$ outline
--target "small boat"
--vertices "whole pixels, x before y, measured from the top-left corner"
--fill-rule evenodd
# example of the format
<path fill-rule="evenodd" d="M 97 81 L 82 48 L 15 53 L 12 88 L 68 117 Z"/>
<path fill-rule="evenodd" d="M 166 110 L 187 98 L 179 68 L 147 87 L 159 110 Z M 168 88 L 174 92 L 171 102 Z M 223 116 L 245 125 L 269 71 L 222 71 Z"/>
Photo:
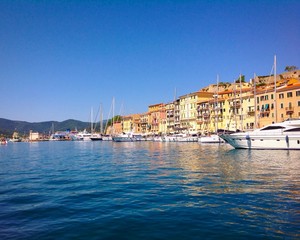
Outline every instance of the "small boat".
<path fill-rule="evenodd" d="M 300 150 L 300 119 L 289 119 L 283 122 L 271 124 L 259 129 L 257 129 L 251 132 L 239 132 L 231 134 L 222 134 L 219 136 L 236 149 L 272 149 L 295 150 Z"/>
<path fill-rule="evenodd" d="M 165 142 L 197 142 L 198 140 L 198 136 L 189 134 L 179 133 L 180 134 L 167 135 L 162 137 L 162 141 Z"/>
<path fill-rule="evenodd" d="M 1 145 L 5 145 L 9 142 L 4 138 L 2 139 L 1 140 Z"/>
<path fill-rule="evenodd" d="M 76 140 L 83 141 L 91 141 L 92 134 L 86 131 L 86 128 L 84 131 L 80 132 L 77 133 L 75 137 L 76 137 Z"/>
<path fill-rule="evenodd" d="M 225 141 L 216 134 L 212 134 L 210 135 L 202 136 L 199 138 L 199 142 L 202 143 L 224 143 Z"/>
<path fill-rule="evenodd" d="M 11 139 L 8 140 L 11 142 L 21 142 L 21 138 L 19 136 L 18 132 L 14 132 Z"/>
<path fill-rule="evenodd" d="M 91 135 L 90 139 L 93 141 L 102 141 L 103 139 L 101 134 L 95 134 L 95 133 Z"/>
<path fill-rule="evenodd" d="M 112 139 L 111 135 L 103 135 L 102 138 L 103 141 L 112 141 Z"/>
<path fill-rule="evenodd" d="M 112 140 L 115 142 L 129 142 L 142 141 L 142 136 L 138 134 L 128 133 L 121 133 L 123 134 L 119 134 L 112 137 Z"/>

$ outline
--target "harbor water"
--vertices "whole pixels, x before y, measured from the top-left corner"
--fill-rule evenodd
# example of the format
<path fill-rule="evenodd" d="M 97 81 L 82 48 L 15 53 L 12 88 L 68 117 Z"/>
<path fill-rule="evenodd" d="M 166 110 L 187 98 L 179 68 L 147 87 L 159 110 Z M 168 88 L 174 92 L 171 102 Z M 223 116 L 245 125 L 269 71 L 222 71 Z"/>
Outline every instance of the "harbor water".
<path fill-rule="evenodd" d="M 72 142 L 61 142 L 10 143 L 0 147 L 0 239 L 162 239 L 300 239 L 300 151 L 236 150 L 225 144 L 174 143 L 152 142 Z"/>

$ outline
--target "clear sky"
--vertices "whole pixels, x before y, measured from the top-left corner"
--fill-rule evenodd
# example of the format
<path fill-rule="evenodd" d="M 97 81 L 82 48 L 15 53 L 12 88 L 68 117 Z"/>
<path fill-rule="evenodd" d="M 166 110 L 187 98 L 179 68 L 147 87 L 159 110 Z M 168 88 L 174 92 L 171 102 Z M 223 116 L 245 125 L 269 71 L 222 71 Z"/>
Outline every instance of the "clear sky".
<path fill-rule="evenodd" d="M 271 73 L 274 55 L 277 55 L 277 73 L 283 72 L 286 66 L 293 65 L 300 67 L 300 1 L 296 0 L 200 1 L 193 0 L 171 1 L 148 0 L 72 1 L 41 0 L 37 1 L 0 0 L 0 88 L 1 94 L 0 117 L 31 122 L 74 119 L 84 121 L 90 121 L 90 112 L 92 106 L 95 114 L 102 103 L 104 118 L 108 117 L 113 97 L 115 98 L 115 114 L 145 113 L 150 105 L 174 100 L 175 92 L 177 97 L 195 91 L 215 82 L 218 74 L 221 82 L 233 82 L 241 74 L 245 74 L 247 82 L 254 74 L 267 75 Z"/>

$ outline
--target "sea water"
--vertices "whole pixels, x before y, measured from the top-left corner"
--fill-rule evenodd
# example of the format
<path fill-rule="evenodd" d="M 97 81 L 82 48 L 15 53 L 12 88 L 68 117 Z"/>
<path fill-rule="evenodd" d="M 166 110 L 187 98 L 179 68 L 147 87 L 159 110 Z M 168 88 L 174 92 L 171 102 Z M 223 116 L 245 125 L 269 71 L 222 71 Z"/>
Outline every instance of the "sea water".
<path fill-rule="evenodd" d="M 138 142 L 118 143 L 104 142 L 58 142 L 12 143 L 0 147 L 0 239 L 157 239 L 274 239 L 300 239 L 300 151 L 236 150 L 225 144 L 173 143 L 149 142 Z"/>

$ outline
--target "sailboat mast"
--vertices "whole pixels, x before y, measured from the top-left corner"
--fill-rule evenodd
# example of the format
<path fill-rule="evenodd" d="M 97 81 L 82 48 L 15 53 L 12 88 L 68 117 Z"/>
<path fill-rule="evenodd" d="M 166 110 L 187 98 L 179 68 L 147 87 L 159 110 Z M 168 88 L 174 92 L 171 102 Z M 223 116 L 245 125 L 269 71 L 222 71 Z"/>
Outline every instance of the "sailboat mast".
<path fill-rule="evenodd" d="M 91 114 L 90 112 L 91 116 L 90 114 L 91 121 L 90 123 L 91 125 L 91 133 L 93 133 L 93 107 L 91 107 Z"/>
<path fill-rule="evenodd" d="M 274 96 L 275 94 L 274 98 L 275 112 L 275 124 L 277 121 L 277 88 L 276 73 L 276 54 L 274 57 Z"/>
<path fill-rule="evenodd" d="M 237 109 L 236 96 L 236 83 L 234 80 L 234 112 L 235 126 L 236 130 L 237 128 L 237 115 L 236 112 L 237 114 L 237 110 L 236 107 Z"/>
<path fill-rule="evenodd" d="M 112 121 L 112 132 L 114 135 L 114 114 L 115 100 L 113 96 L 112 105 L 112 116 L 113 114 Z"/>
<path fill-rule="evenodd" d="M 218 99 L 218 93 L 219 79 L 219 75 L 217 75 L 217 82 L 216 97 L 216 103 L 215 110 L 216 120 L 216 124 L 215 133 L 219 132 L 218 131 L 218 122 L 219 114 Z"/>
<path fill-rule="evenodd" d="M 102 135 L 103 131 L 103 116 L 102 103 L 100 103 L 100 132 Z"/>
<path fill-rule="evenodd" d="M 240 73 L 240 114 L 241 120 L 240 118 L 241 126 L 241 131 L 243 131 L 243 115 L 242 100 L 242 77 Z"/>
<path fill-rule="evenodd" d="M 254 95 L 254 109 L 255 119 L 254 128 L 258 127 L 257 126 L 257 116 L 256 111 L 257 107 L 256 92 L 256 74 L 254 74 L 254 93 L 253 91 Z"/>

